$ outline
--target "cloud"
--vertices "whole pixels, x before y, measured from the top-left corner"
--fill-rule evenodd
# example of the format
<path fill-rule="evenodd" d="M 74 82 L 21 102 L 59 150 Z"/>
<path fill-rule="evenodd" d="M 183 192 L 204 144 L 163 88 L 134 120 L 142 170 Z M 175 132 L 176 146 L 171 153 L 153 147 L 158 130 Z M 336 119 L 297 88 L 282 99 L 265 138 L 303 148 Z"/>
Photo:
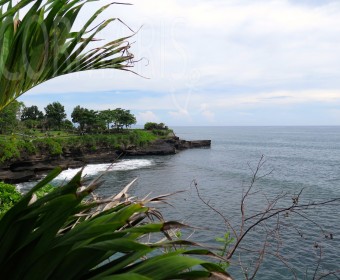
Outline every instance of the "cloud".
<path fill-rule="evenodd" d="M 209 103 L 208 102 L 209 106 L 217 108 L 218 107 L 223 108 L 253 106 L 265 106 L 290 105 L 294 105 L 303 103 L 305 104 L 317 102 L 322 103 L 328 103 L 332 104 L 336 102 L 340 103 L 340 90 L 292 90 L 290 91 L 279 91 L 259 93 L 251 93 L 236 95 L 231 96 L 227 97 L 221 95 L 213 101 Z"/>
<path fill-rule="evenodd" d="M 190 118 L 190 114 L 187 110 L 183 109 L 179 109 L 178 111 L 170 111 L 169 114 L 174 117 L 178 119 L 183 118 L 183 117 L 186 118 Z"/>
<path fill-rule="evenodd" d="M 210 110 L 209 109 L 207 104 L 206 103 L 202 103 L 200 107 L 201 107 L 201 113 L 208 121 L 213 122 L 215 118 L 215 114 Z"/>
<path fill-rule="evenodd" d="M 159 119 L 164 122 L 173 121 L 200 124 L 204 121 L 217 124 L 226 108 L 236 114 L 249 113 L 258 124 L 271 117 L 256 118 L 254 111 L 247 110 L 270 108 L 287 108 L 294 105 L 306 107 L 313 103 L 322 107 L 332 103 L 340 105 L 340 51 L 340 2 L 336 0 L 227 0 L 190 0 L 186 1 L 174 0 L 132 0 L 133 6 L 113 5 L 98 21 L 106 17 L 118 17 L 135 30 L 144 25 L 131 41 L 136 41 L 131 48 L 137 59 L 145 57 L 141 62 L 137 63 L 134 70 L 149 79 L 116 70 L 94 71 L 62 77 L 32 89 L 28 98 L 49 96 L 51 103 L 58 97 L 61 103 L 66 102 L 69 107 L 79 105 L 96 109 L 106 109 L 108 105 L 130 109 L 139 113 L 139 121 Z M 108 39 L 126 35 L 131 32 L 123 25 L 116 22 L 108 29 L 100 34 L 101 38 Z M 103 3 L 108 3 L 108 0 L 87 4 L 77 23 L 79 27 L 83 26 L 83 20 Z M 94 93 L 93 99 L 85 97 L 84 92 Z M 305 109 L 304 114 L 310 117 L 310 110 Z M 135 91 L 134 95 L 126 90 Z"/>
<path fill-rule="evenodd" d="M 140 124 L 148 122 L 157 122 L 161 121 L 159 119 L 154 112 L 150 111 L 144 111 L 146 112 L 142 112 L 138 113 L 137 118 L 138 124 Z"/>

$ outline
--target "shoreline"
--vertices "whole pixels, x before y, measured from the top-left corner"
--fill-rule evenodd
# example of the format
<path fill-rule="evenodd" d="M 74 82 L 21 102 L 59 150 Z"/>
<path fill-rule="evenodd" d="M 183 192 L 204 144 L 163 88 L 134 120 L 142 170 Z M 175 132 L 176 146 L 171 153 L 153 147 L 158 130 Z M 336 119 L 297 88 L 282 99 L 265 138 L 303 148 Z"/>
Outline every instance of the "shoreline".
<path fill-rule="evenodd" d="M 0 180 L 6 183 L 14 184 L 32 181 L 37 179 L 51 170 L 58 166 L 65 170 L 72 168 L 77 168 L 82 167 L 88 164 L 111 163 L 112 162 L 121 156 L 129 157 L 138 156 L 173 155 L 183 150 L 195 148 L 206 148 L 211 146 L 211 140 L 201 140 L 189 141 L 180 139 L 177 137 L 173 137 L 168 139 L 159 139 L 142 148 L 133 147 L 127 147 L 125 150 L 109 149 L 105 147 L 100 148 L 95 151 L 79 151 L 75 152 L 65 151 L 62 155 L 55 157 L 47 155 L 36 155 L 12 161 L 5 162 L 0 165 Z"/>

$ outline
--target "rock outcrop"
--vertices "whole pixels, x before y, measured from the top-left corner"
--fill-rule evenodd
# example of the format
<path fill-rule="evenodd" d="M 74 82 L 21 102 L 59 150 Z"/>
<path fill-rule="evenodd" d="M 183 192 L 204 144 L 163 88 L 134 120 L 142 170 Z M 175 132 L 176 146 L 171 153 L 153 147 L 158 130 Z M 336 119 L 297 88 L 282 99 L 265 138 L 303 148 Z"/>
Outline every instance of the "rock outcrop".
<path fill-rule="evenodd" d="M 157 155 L 167 155 L 176 154 L 178 151 L 193 148 L 211 147 L 211 140 L 206 140 L 190 141 L 182 140 L 177 137 L 173 137 L 168 139 L 160 139 L 155 141 L 144 147 L 128 147 L 123 150 L 111 150 L 105 147 L 100 147 L 95 151 L 83 150 L 75 149 L 65 150 L 61 156 L 53 157 L 49 155 L 27 156 L 18 160 L 6 162 L 0 165 L 0 180 L 9 183 L 17 183 L 24 182 L 35 179 L 51 170 L 57 166 L 61 167 L 64 169 L 81 167 L 87 164 L 100 163 L 108 163 L 114 161 L 119 155 L 132 156 Z"/>

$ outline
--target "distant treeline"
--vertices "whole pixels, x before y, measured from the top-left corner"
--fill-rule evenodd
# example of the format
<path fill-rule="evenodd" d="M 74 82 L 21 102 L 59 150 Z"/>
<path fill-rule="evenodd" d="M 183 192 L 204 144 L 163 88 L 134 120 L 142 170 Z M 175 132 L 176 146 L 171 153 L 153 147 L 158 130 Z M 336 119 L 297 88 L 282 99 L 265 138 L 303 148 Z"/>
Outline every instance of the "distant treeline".
<path fill-rule="evenodd" d="M 127 128 L 136 123 L 136 117 L 128 110 L 120 108 L 110 109 L 99 111 L 81 107 L 79 105 L 74 108 L 71 114 L 71 122 L 67 117 L 64 106 L 58 102 L 54 102 L 47 105 L 44 109 L 45 112 L 40 111 L 38 107 L 34 105 L 28 107 L 22 102 L 14 101 L 0 112 L 0 134 L 7 134 L 28 129 L 45 131 L 54 130 L 77 130 L 82 133 L 89 132 L 93 133 L 108 130 L 122 130 L 124 127 Z"/>

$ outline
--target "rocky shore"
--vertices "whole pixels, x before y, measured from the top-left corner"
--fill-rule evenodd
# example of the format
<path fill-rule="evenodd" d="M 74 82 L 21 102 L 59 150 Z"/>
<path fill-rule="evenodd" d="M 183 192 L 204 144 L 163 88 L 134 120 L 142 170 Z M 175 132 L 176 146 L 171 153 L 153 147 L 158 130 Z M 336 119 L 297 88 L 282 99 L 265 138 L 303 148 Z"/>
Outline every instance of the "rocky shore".
<path fill-rule="evenodd" d="M 57 157 L 52 157 L 48 155 L 39 155 L 29 156 L 13 161 L 6 162 L 0 165 L 0 180 L 9 183 L 18 183 L 33 180 L 39 178 L 42 174 L 46 174 L 50 170 L 58 166 L 62 167 L 64 169 L 81 167 L 87 164 L 104 163 L 108 163 L 114 161 L 118 156 L 122 155 L 127 157 L 134 156 L 159 155 L 168 155 L 175 154 L 179 151 L 187 149 L 209 147 L 211 146 L 211 140 L 206 140 L 188 141 L 179 139 L 178 137 L 174 137 L 167 139 L 161 139 L 149 144 L 148 146 L 141 148 L 130 146 L 123 150 L 111 150 L 104 147 L 100 148 L 100 146 L 96 151 L 80 150 L 70 150 L 64 151 L 62 155 Z"/>

